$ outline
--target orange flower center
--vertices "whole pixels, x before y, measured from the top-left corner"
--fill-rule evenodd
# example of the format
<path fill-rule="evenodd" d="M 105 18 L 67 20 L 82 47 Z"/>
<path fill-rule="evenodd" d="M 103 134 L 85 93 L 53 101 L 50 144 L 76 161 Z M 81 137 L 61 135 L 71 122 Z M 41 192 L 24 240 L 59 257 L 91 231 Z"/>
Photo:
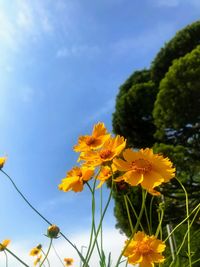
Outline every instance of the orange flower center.
<path fill-rule="evenodd" d="M 149 244 L 148 244 L 144 242 L 140 242 L 137 247 L 136 249 L 138 253 L 145 255 L 151 253 L 152 251 L 152 250 Z"/>
<path fill-rule="evenodd" d="M 100 153 L 100 157 L 104 160 L 108 159 L 111 155 L 112 153 L 112 151 L 108 149 L 104 149 L 106 150 L 102 150 Z"/>
<path fill-rule="evenodd" d="M 82 173 L 81 170 L 77 170 L 77 171 L 76 175 L 80 177 L 82 177 Z"/>
<path fill-rule="evenodd" d="M 95 143 L 96 140 L 97 139 L 92 136 L 90 136 L 86 138 L 86 144 L 89 146 Z"/>
<path fill-rule="evenodd" d="M 132 166 L 134 170 L 139 172 L 144 173 L 148 172 L 152 170 L 152 165 L 149 163 L 150 162 L 144 159 L 138 159 L 132 162 Z"/>

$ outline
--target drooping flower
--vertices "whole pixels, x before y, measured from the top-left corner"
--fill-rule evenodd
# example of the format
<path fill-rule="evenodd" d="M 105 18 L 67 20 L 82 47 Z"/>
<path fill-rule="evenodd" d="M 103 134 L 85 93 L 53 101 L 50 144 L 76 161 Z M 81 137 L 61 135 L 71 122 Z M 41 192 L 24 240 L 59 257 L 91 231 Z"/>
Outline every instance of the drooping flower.
<path fill-rule="evenodd" d="M 98 188 L 99 188 L 114 174 L 116 170 L 115 166 L 112 164 L 111 168 L 110 166 L 103 166 L 100 171 L 99 175 L 97 176 L 97 180 L 100 180 L 100 182 L 97 187 Z"/>
<path fill-rule="evenodd" d="M 127 240 L 126 243 L 125 249 L 123 253 L 124 257 L 128 257 L 128 262 L 131 264 L 136 265 L 134 264 L 139 264 L 140 267 L 154 267 L 154 263 L 162 263 L 165 259 L 163 255 L 160 254 L 165 250 L 166 245 L 162 241 L 157 239 L 154 235 L 150 236 L 147 235 L 143 232 L 138 231 L 131 240 Z"/>
<path fill-rule="evenodd" d="M 2 169 L 7 159 L 7 157 L 0 157 L 0 169 Z"/>
<path fill-rule="evenodd" d="M 0 251 L 4 251 L 7 246 L 8 246 L 11 241 L 7 239 L 5 241 L 4 239 L 1 243 L 0 241 Z"/>
<path fill-rule="evenodd" d="M 34 266 L 35 266 L 40 263 L 40 262 L 42 258 L 42 254 L 40 254 L 40 256 L 39 254 L 34 262 Z"/>
<path fill-rule="evenodd" d="M 125 147 L 126 145 L 126 140 L 122 137 L 118 135 L 115 137 L 110 137 L 103 145 L 101 149 L 96 151 L 92 151 L 82 152 L 79 159 L 82 160 L 86 161 L 85 165 L 92 166 L 96 167 L 105 163 L 111 162 L 114 158 L 120 154 Z"/>
<path fill-rule="evenodd" d="M 31 256 L 36 256 L 40 253 L 42 249 L 42 245 L 40 243 L 39 245 L 31 249 L 30 253 L 28 254 Z"/>
<path fill-rule="evenodd" d="M 75 192 L 79 192 L 83 190 L 83 188 L 84 182 L 85 182 L 91 179 L 91 178 L 94 174 L 94 168 L 83 166 L 81 167 L 75 167 L 67 173 L 67 175 L 63 180 L 62 178 L 61 184 L 57 187 L 61 190 L 65 192 L 72 190 Z"/>
<path fill-rule="evenodd" d="M 99 181 L 100 179 L 100 182 L 97 187 L 98 188 L 100 188 L 105 182 L 106 181 L 112 176 L 112 171 L 110 167 L 108 166 L 103 166 L 97 178 Z"/>
<path fill-rule="evenodd" d="M 79 137 L 78 142 L 78 144 L 74 146 L 74 151 L 78 152 L 91 151 L 89 150 L 99 149 L 110 136 L 110 135 L 107 131 L 104 124 L 99 122 L 95 126 L 94 124 L 93 130 L 91 135 L 87 135 Z"/>
<path fill-rule="evenodd" d="M 167 182 L 175 176 L 175 167 L 174 169 L 172 163 L 169 159 L 157 154 L 154 154 L 152 149 L 146 148 L 147 149 L 142 149 L 138 151 L 134 151 L 130 149 L 126 149 L 123 153 L 124 159 L 114 159 L 113 163 L 119 171 L 125 172 L 121 177 L 117 178 L 116 181 L 121 181 L 123 180 L 129 184 L 135 186 L 139 184 L 150 193 L 158 196 L 159 192 L 155 191 L 154 188 L 164 182 L 165 183 Z"/>
<path fill-rule="evenodd" d="M 71 266 L 73 264 L 74 260 L 71 258 L 64 258 L 65 265 L 67 266 Z"/>

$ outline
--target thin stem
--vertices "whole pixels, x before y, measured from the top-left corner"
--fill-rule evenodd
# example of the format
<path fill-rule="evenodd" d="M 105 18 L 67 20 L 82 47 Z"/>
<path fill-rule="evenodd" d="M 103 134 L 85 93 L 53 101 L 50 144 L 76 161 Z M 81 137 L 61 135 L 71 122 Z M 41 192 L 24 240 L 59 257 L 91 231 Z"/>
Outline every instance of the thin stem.
<path fill-rule="evenodd" d="M 21 263 L 25 266 L 28 267 L 30 267 L 16 255 L 11 251 L 7 248 L 5 248 L 3 249 L 14 257 Z M 2 245 L 2 244 L 1 243 L 1 245 Z"/>
<path fill-rule="evenodd" d="M 147 194 L 147 192 L 143 190 L 143 187 L 142 189 L 142 203 L 140 213 L 138 219 L 136 223 L 136 225 L 132 234 L 130 237 L 130 238 L 126 244 L 119 257 L 115 266 L 115 267 L 119 267 L 118 266 L 120 263 L 120 261 L 126 249 L 131 241 L 132 238 L 137 231 L 138 227 L 140 224 L 141 219 L 144 211 L 146 198 Z"/>
<path fill-rule="evenodd" d="M 132 222 L 130 215 L 129 209 L 127 201 L 126 195 L 124 195 L 124 199 L 127 213 L 128 218 L 131 230 L 131 232 L 132 234 L 134 230 Z"/>
<path fill-rule="evenodd" d="M 49 267 L 50 267 L 50 263 L 48 257 L 47 258 L 47 262 Z M 44 256 L 46 255 L 44 251 L 41 249 L 42 252 Z"/>
<path fill-rule="evenodd" d="M 65 266 L 62 260 L 56 250 L 53 244 L 52 243 L 52 247 L 55 253 L 59 260 L 61 264 L 65 267 Z"/>
<path fill-rule="evenodd" d="M 190 220 L 188 216 L 189 216 L 189 204 L 188 195 L 186 190 L 182 183 L 176 178 L 176 179 L 179 183 L 183 190 L 185 194 L 186 208 L 186 215 L 188 218 L 187 222 L 188 230 L 188 254 L 189 266 L 191 267 L 192 265 L 191 258 L 191 254 L 190 239 Z"/>
<path fill-rule="evenodd" d="M 144 210 L 147 223 L 149 234 L 151 233 L 150 223 L 147 211 L 146 205 L 145 204 Z"/>
<path fill-rule="evenodd" d="M 21 192 L 16 185 L 10 176 L 5 172 L 1 169 L 0 171 L 8 178 L 16 190 L 19 194 L 29 206 L 32 210 L 36 212 L 47 224 L 52 225 L 52 223 L 48 220 L 35 208 L 34 207 Z M 74 248 L 84 263 L 85 260 L 81 253 L 78 249 L 64 234 L 65 233 L 60 232 L 60 235 Z"/>
<path fill-rule="evenodd" d="M 47 252 L 48 253 L 46 253 L 44 258 L 40 265 L 40 267 L 41 267 L 47 258 L 49 254 L 51 247 L 53 239 L 51 237 L 50 242 Z"/>
<path fill-rule="evenodd" d="M 103 206 L 103 199 L 102 186 L 100 189 L 100 214 L 102 218 Z M 100 236 L 101 244 L 101 255 L 103 255 L 103 229 L 101 224 Z"/>
<path fill-rule="evenodd" d="M 150 230 L 151 228 L 150 234 L 152 234 L 152 214 L 153 216 L 152 212 L 153 204 L 154 196 L 151 197 L 150 206 L 150 215 L 149 222 L 150 220 L 149 224 L 150 222 Z"/>
<path fill-rule="evenodd" d="M 101 226 L 103 220 L 108 207 L 111 199 L 112 194 L 112 190 L 113 186 L 112 186 L 109 197 L 108 198 L 106 205 L 103 211 L 102 216 L 100 220 L 99 225 L 97 229 L 97 230 L 93 244 L 93 245 L 90 252 L 88 256 L 88 258 L 86 258 L 86 263 L 87 265 L 89 261 L 91 256 L 94 249 L 95 244 L 97 240 L 97 239 Z M 83 267 L 84 267 L 88 266 L 84 264 Z"/>
<path fill-rule="evenodd" d="M 135 210 L 133 205 L 132 205 L 131 201 L 128 196 L 127 194 L 126 196 L 128 201 L 134 214 L 136 218 L 136 220 L 138 220 L 138 216 Z M 140 227 L 142 230 L 143 232 L 144 230 L 144 229 L 140 221 Z"/>
<path fill-rule="evenodd" d="M 162 225 L 161 227 L 164 215 L 164 212 L 162 207 L 160 207 L 158 212 L 158 216 L 159 222 L 155 235 L 157 238 L 160 231 L 161 235 L 160 237 L 162 240 Z"/>
<path fill-rule="evenodd" d="M 5 257 L 6 261 L 6 267 L 8 267 L 8 257 L 6 251 L 4 250 Z"/>
<path fill-rule="evenodd" d="M 171 232 L 165 239 L 163 242 L 166 242 L 173 233 L 186 221 L 187 221 L 190 216 L 197 210 L 200 210 L 200 202 L 192 211 L 189 215 L 180 222 Z"/>
<path fill-rule="evenodd" d="M 86 261 L 88 256 L 92 245 L 93 233 L 94 232 L 95 237 L 97 233 L 96 234 L 95 218 L 95 195 L 94 195 L 95 193 L 96 179 L 94 181 L 93 187 L 92 189 L 88 182 L 87 185 L 88 186 L 90 191 L 92 195 L 92 225 L 91 230 L 90 239 L 87 252 L 85 258 Z M 97 250 L 100 258 L 102 257 L 101 254 L 97 240 L 95 238 L 96 242 Z"/>
<path fill-rule="evenodd" d="M 176 255 L 177 257 L 180 252 L 185 242 L 185 240 L 188 234 L 188 229 L 183 238 L 183 240 L 180 246 L 179 247 L 179 248 L 176 253 Z M 195 220 L 199 212 L 198 209 L 194 216 L 190 224 L 190 228 L 191 227 Z"/>

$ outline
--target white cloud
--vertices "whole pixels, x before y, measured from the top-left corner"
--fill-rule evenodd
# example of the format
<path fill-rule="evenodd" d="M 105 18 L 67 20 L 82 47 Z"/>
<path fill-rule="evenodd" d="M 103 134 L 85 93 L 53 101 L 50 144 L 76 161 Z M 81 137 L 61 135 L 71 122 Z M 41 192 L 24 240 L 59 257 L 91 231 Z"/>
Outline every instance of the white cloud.
<path fill-rule="evenodd" d="M 36 40 L 46 34 L 52 33 L 54 30 L 53 19 L 51 22 L 51 15 L 47 5 L 45 5 L 45 2 L 38 1 L 22 0 L 18 0 L 13 3 L 12 10 L 10 9 L 6 3 L 0 3 L 0 32 L 1 46 L 3 43 L 5 48 L 6 47 L 15 51 L 21 48 L 22 45 L 28 42 Z"/>
<path fill-rule="evenodd" d="M 154 4 L 157 6 L 158 6 L 162 7 L 160 6 L 172 7 L 176 7 L 182 2 L 179 0 L 154 0 Z"/>
<path fill-rule="evenodd" d="M 110 251 L 111 252 L 112 266 L 115 266 L 117 259 L 121 252 L 124 246 L 124 242 L 126 239 L 126 237 L 122 235 L 115 229 L 106 226 L 103 231 L 103 236 L 104 250 L 107 257 Z M 33 257 L 29 257 L 29 252 L 32 247 L 38 245 L 39 242 L 33 245 L 33 241 L 22 241 L 16 242 L 12 241 L 8 248 L 27 263 L 29 266 L 33 266 Z M 59 255 L 61 259 L 68 257 L 72 257 L 74 260 L 74 266 L 79 266 L 80 262 L 79 257 L 73 247 L 70 246 L 66 241 L 61 238 L 54 241 L 54 246 Z M 86 253 L 89 240 L 90 233 L 86 231 L 84 232 L 80 232 L 69 236 L 69 240 L 81 251 L 81 246 L 85 246 L 84 248 L 82 247 L 83 256 Z M 55 267 L 56 266 L 61 266 L 61 264 L 55 253 L 52 248 L 49 258 L 51 266 Z M 90 263 L 90 267 L 99 267 L 99 258 L 97 252 L 98 251 L 94 251 Z M 9 266 L 21 267 L 22 265 L 18 262 L 10 255 L 8 253 L 9 257 Z M 1 253 L 0 258 L 0 267 L 5 267 L 5 260 L 4 255 L 5 254 Z M 44 239 L 47 245 L 43 245 L 43 250 L 47 252 L 48 239 Z M 121 267 L 125 267 L 125 263 L 120 265 Z"/>
<path fill-rule="evenodd" d="M 100 50 L 99 46 L 95 45 L 79 44 L 75 45 L 70 46 L 72 47 L 65 47 L 58 49 L 58 51 L 56 53 L 56 57 L 58 58 L 75 57 L 79 57 L 83 55 L 88 55 L 86 56 L 92 57 L 96 55 L 100 52 Z"/>
<path fill-rule="evenodd" d="M 184 4 L 187 4 L 189 7 L 189 5 L 195 7 L 193 8 L 200 7 L 200 1 L 198 0 L 151 0 L 151 1 L 155 6 L 162 7 L 167 7 L 171 8 L 180 6 Z"/>

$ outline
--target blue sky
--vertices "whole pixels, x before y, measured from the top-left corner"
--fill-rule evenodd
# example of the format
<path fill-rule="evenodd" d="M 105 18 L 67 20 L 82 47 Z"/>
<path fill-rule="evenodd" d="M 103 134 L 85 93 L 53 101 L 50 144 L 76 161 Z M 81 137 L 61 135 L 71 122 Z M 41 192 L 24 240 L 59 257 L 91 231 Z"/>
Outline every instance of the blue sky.
<path fill-rule="evenodd" d="M 79 135 L 91 132 L 94 123 L 104 121 L 108 129 L 112 130 L 111 124 L 116 95 L 119 87 L 130 74 L 135 70 L 148 67 L 161 46 L 172 37 L 181 28 L 199 19 L 200 11 L 200 2 L 196 0 L 145 0 L 141 1 L 119 0 L 104 0 L 98 1 L 84 0 L 30 1 L 20 0 L 6 1 L 0 0 L 0 126 L 0 155 L 8 155 L 8 160 L 4 169 L 12 176 L 19 187 L 33 204 L 48 218 L 59 225 L 67 233 L 83 232 L 83 236 L 90 226 L 90 196 L 87 190 L 79 194 L 71 193 L 65 193 L 58 191 L 57 186 L 66 173 L 76 162 L 77 155 L 71 150 Z M 1 183 L 0 192 L 1 197 L 0 212 L 0 239 L 11 238 L 13 246 L 26 243 L 28 249 L 44 239 L 41 235 L 47 227 L 27 206 L 14 190 L 4 176 L 0 174 Z M 106 220 L 106 227 L 111 227 L 115 224 L 111 207 Z M 4 266 L 1 254 L 0 256 L 0 266 Z"/>

